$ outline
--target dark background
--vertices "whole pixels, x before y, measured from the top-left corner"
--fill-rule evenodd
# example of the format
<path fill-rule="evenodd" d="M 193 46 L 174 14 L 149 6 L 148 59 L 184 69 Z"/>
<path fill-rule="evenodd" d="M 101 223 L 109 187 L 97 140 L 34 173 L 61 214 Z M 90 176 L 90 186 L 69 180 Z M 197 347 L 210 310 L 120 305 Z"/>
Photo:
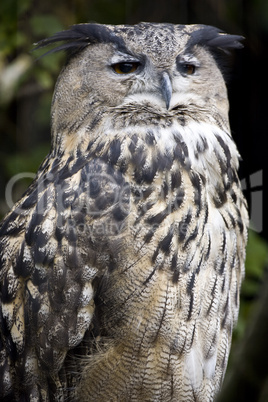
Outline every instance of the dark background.
<path fill-rule="evenodd" d="M 12 199 L 17 199 L 31 180 L 22 178 L 30 172 L 35 172 L 49 150 L 50 144 L 50 104 L 56 78 L 64 61 L 64 54 L 55 54 L 36 60 L 39 52 L 31 53 L 34 43 L 76 23 L 93 22 L 116 24 L 133 24 L 141 21 L 160 22 L 171 22 L 181 24 L 201 23 L 216 26 L 229 33 L 243 35 L 245 38 L 243 50 L 236 51 L 230 58 L 232 69 L 228 81 L 230 105 L 230 119 L 233 136 L 242 157 L 240 175 L 248 202 L 251 217 L 255 217 L 255 230 L 250 231 L 246 268 L 247 274 L 243 285 L 241 299 L 241 312 L 234 336 L 233 349 L 228 372 L 235 384 L 230 385 L 230 389 L 240 388 L 239 394 L 224 396 L 222 401 L 268 401 L 268 352 L 266 344 L 268 337 L 268 325 L 260 329 L 258 334 L 262 333 L 263 347 L 258 337 L 259 348 L 253 348 L 254 363 L 245 354 L 244 350 L 249 348 L 248 340 L 253 328 L 259 327 L 255 321 L 265 293 L 268 249 L 267 243 L 268 233 L 265 223 L 266 209 L 265 193 L 267 169 L 266 120 L 268 112 L 267 92 L 268 6 L 267 0 L 105 0 L 1 0 L 0 7 L 0 217 L 9 209 L 5 192 L 10 179 L 20 172 L 22 177 L 12 188 Z M 236 373 L 241 365 L 250 365 L 250 372 L 243 383 L 236 379 Z M 268 316 L 261 319 L 262 323 L 268 323 Z M 256 342 L 257 337 L 250 340 L 250 344 Z M 249 391 L 247 385 L 253 383 Z"/>

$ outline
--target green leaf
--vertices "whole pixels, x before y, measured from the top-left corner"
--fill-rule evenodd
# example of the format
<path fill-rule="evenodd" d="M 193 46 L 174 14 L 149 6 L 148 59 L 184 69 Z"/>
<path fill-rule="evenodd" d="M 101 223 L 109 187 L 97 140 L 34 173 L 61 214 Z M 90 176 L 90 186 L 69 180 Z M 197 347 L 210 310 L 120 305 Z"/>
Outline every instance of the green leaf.
<path fill-rule="evenodd" d="M 63 29 L 62 23 L 60 22 L 58 18 L 52 15 L 36 15 L 31 18 L 30 23 L 33 33 L 36 36 L 44 37 L 49 36 Z"/>
<path fill-rule="evenodd" d="M 49 89 L 53 87 L 54 82 L 52 78 L 50 73 L 43 69 L 36 69 L 34 73 L 35 76 L 39 84 L 44 89 Z"/>
<path fill-rule="evenodd" d="M 36 147 L 26 154 L 24 153 L 17 153 L 13 155 L 8 157 L 5 162 L 6 171 L 10 177 L 11 177 L 19 173 L 26 172 L 31 172 L 35 173 L 38 169 L 42 161 L 48 153 L 49 149 L 49 144 L 45 143 L 47 144 L 42 144 Z"/>
<path fill-rule="evenodd" d="M 263 278 L 264 269 L 268 262 L 268 245 L 265 240 L 260 237 L 255 231 L 249 230 L 249 237 L 247 249 L 246 260 L 246 275 L 255 277 L 259 279 Z"/>

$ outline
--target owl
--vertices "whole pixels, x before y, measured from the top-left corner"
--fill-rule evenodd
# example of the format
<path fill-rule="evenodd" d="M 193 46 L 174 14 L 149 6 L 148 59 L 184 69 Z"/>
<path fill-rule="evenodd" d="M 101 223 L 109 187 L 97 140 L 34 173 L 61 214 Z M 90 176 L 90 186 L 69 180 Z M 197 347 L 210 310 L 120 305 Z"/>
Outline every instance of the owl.
<path fill-rule="evenodd" d="M 52 103 L 51 121 L 52 139 L 51 151 L 42 164 L 32 184 L 3 221 L 0 228 L 0 327 L 1 331 L 0 392 L 3 401 L 131 401 L 196 402 L 213 401 L 219 390 L 226 370 L 233 328 L 238 316 L 240 287 L 243 276 L 248 219 L 246 205 L 237 174 L 239 155 L 231 135 L 228 118 L 228 98 L 220 60 L 231 48 L 240 48 L 241 37 L 226 34 L 211 26 L 150 23 L 114 26 L 89 23 L 76 25 L 39 43 L 39 47 L 60 43 L 48 52 L 66 50 L 68 58 L 57 82 Z"/>

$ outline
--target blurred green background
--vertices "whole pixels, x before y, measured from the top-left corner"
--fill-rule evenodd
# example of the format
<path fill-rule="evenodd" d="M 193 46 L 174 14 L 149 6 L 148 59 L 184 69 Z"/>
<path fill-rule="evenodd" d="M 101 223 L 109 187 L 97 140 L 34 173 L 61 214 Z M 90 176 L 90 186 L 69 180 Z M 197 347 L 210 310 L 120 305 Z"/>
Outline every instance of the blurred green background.
<path fill-rule="evenodd" d="M 37 60 L 39 52 L 31 52 L 34 43 L 76 23 L 91 22 L 118 24 L 126 23 L 131 24 L 142 21 L 184 23 L 202 23 L 216 26 L 229 33 L 242 35 L 246 37 L 244 50 L 238 52 L 232 57 L 233 73 L 230 77 L 228 86 L 231 106 L 230 117 L 233 135 L 243 159 L 240 172 L 251 213 L 255 209 L 257 220 L 256 231 L 250 230 L 246 268 L 246 277 L 242 290 L 240 315 L 234 338 L 227 379 L 228 388 L 238 387 L 228 379 L 234 378 L 240 364 L 252 364 L 243 361 L 244 348 L 248 348 L 248 338 L 256 326 L 254 320 L 263 304 L 262 298 L 266 288 L 268 259 L 267 229 L 264 225 L 265 205 L 263 195 L 265 186 L 266 154 L 265 135 L 267 131 L 266 115 L 267 103 L 265 89 L 267 85 L 268 0 L 159 0 L 155 1 L 141 0 L 51 0 L 1 0 L 0 7 L 0 218 L 7 212 L 12 203 L 6 196 L 7 184 L 12 177 L 18 177 L 12 189 L 12 200 L 16 200 L 30 183 L 31 178 L 23 179 L 16 175 L 25 172 L 35 173 L 50 147 L 50 107 L 53 89 L 57 76 L 64 62 L 64 54 L 60 53 L 50 55 Z M 255 363 L 262 371 L 257 376 L 251 373 L 242 386 L 246 392 L 226 396 L 227 389 L 223 389 L 223 400 L 252 401 L 268 401 L 268 350 L 263 347 L 263 354 Z M 255 184 L 251 177 L 258 171 L 260 180 Z M 268 315 L 263 329 L 268 338 Z M 250 399 L 246 399 L 249 395 L 246 384 L 252 383 L 250 389 L 252 393 Z M 260 196 L 257 205 L 253 194 L 258 192 Z M 258 372 L 253 364 L 249 371 Z"/>

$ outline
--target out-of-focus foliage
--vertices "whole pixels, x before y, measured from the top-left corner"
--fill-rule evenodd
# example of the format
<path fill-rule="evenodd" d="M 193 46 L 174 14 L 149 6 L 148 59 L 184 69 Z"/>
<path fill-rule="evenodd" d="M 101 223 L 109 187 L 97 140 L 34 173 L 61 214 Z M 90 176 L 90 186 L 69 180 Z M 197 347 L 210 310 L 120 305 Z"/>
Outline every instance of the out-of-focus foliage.
<path fill-rule="evenodd" d="M 54 14 L 51 8 L 40 2 L 28 0 L 1 0 L 0 7 L 0 137 L 1 144 L 0 151 L 0 190 L 1 194 L 0 209 L 0 217 L 6 212 L 7 206 L 4 197 L 6 184 L 10 178 L 19 172 L 35 172 L 49 149 L 50 139 L 49 127 L 50 121 L 50 107 L 53 87 L 64 58 L 63 54 L 57 54 L 37 60 L 37 56 L 31 52 L 33 48 L 33 42 L 51 35 L 55 32 L 63 29 L 70 19 L 67 12 L 66 19 L 62 18 L 60 10 Z M 21 190 L 16 194 L 17 198 L 29 183 L 29 179 L 25 180 L 21 179 L 19 186 L 15 186 Z"/>
<path fill-rule="evenodd" d="M 242 296 L 249 300 L 255 296 L 258 290 L 260 282 L 262 282 L 264 274 L 263 266 L 268 268 L 268 246 L 266 242 L 259 236 L 253 231 L 249 231 L 249 240 L 247 249 L 246 268 L 246 279 L 244 282 L 242 289 Z"/>
<path fill-rule="evenodd" d="M 59 30 L 63 29 L 63 24 L 59 17 L 52 15 L 37 14 L 32 1 L 26 0 L 15 1 L 13 0 L 2 0 L 1 5 L 0 44 L 0 84 L 0 98 L 1 106 L 7 106 L 18 96 L 27 96 L 27 92 L 34 89 L 38 91 L 53 87 L 53 82 L 51 74 L 58 70 L 59 65 L 58 60 L 63 57 L 59 54 L 54 58 L 52 63 L 43 58 L 36 66 L 34 59 L 30 54 L 33 38 L 40 38 L 48 36 Z M 39 88 L 33 88 L 34 82 Z"/>
<path fill-rule="evenodd" d="M 268 262 L 268 243 L 262 237 L 252 230 L 249 231 L 246 260 L 246 271 L 245 278 L 242 285 L 240 300 L 240 309 L 238 321 L 235 329 L 234 329 L 231 352 L 228 365 L 227 372 L 232 369 L 235 362 L 234 360 L 236 357 L 235 352 L 237 348 L 243 341 L 244 336 L 247 334 L 247 329 L 255 315 L 256 309 L 259 303 L 259 298 L 260 292 L 264 285 L 265 277 L 267 280 Z"/>
<path fill-rule="evenodd" d="M 244 335 L 248 320 L 249 320 L 258 298 L 259 292 L 264 280 L 265 274 L 268 269 L 268 243 L 260 236 L 252 230 L 250 229 L 247 249 L 246 264 L 246 275 L 242 285 L 241 294 L 241 302 L 239 318 L 234 334 L 234 341 L 241 339 Z"/>
<path fill-rule="evenodd" d="M 6 184 L 13 175 L 19 172 L 35 172 L 50 148 L 50 108 L 54 84 L 60 70 L 64 63 L 65 57 L 64 53 L 57 53 L 43 57 L 44 50 L 34 51 L 34 43 L 76 23 L 92 21 L 115 23 L 121 23 L 125 21 L 126 14 L 131 14 L 139 1 L 135 0 L 130 2 L 122 0 L 118 1 L 100 0 L 62 0 L 41 2 L 40 0 L 1 0 L 0 5 L 0 144 L 0 218 L 8 209 L 4 198 Z M 19 186 L 20 190 L 15 198 L 19 196 L 20 192 L 29 184 L 29 180 L 25 180 L 25 186 L 22 178 Z"/>

